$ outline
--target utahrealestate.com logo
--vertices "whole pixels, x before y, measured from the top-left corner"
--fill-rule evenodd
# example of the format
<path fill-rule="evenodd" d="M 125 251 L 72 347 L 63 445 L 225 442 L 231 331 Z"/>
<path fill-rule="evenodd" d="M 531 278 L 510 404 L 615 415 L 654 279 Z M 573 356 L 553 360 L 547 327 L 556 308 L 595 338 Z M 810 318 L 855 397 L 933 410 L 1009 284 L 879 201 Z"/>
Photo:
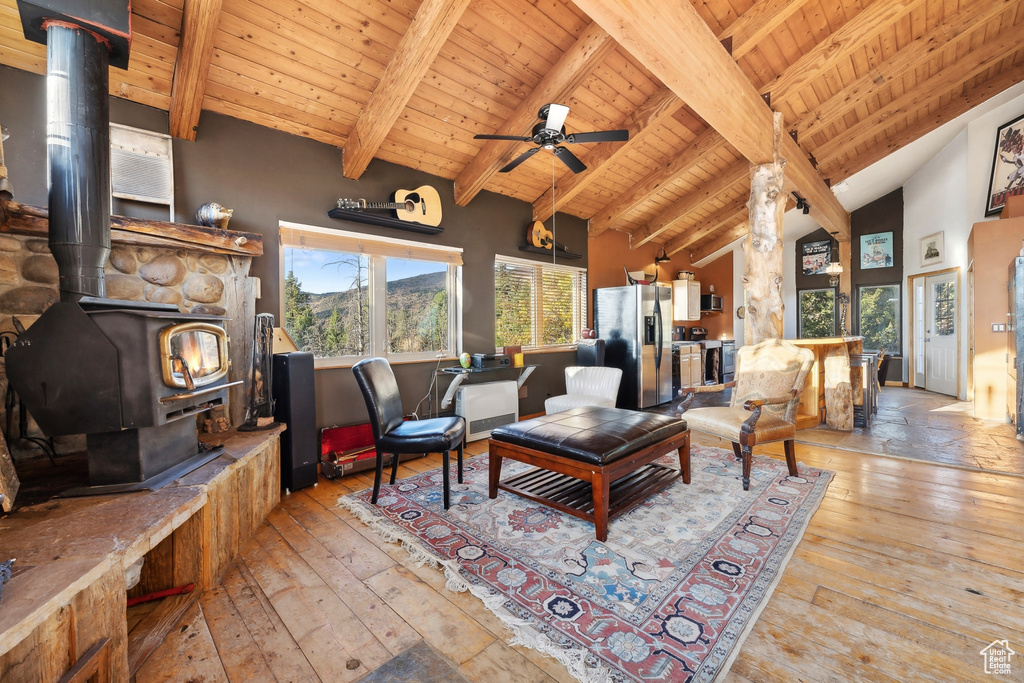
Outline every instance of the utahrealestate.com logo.
<path fill-rule="evenodd" d="M 1009 646 L 1008 640 L 995 640 L 989 645 L 979 652 L 984 659 L 984 670 L 985 674 L 1007 675 L 1011 674 L 1011 667 L 1010 660 L 1015 653 Z"/>

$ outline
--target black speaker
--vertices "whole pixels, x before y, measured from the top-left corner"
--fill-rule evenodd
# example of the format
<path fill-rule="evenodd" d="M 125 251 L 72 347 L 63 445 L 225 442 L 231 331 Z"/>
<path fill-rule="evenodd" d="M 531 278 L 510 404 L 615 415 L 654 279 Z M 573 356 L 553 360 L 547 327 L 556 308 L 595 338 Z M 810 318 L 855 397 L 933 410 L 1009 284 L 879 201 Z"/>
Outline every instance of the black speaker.
<path fill-rule="evenodd" d="M 281 434 L 281 470 L 282 488 L 294 491 L 317 483 L 319 455 L 317 445 L 313 355 L 308 352 L 274 353 L 272 383 L 274 402 L 274 420 L 286 423 L 288 428 Z"/>

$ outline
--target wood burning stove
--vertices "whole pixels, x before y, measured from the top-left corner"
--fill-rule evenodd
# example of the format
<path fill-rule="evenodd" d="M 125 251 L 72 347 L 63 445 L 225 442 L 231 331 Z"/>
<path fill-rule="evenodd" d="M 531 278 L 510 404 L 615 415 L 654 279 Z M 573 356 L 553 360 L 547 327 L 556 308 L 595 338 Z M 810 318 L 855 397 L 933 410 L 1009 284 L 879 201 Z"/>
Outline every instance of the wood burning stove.
<path fill-rule="evenodd" d="M 105 296 L 104 266 L 110 251 L 110 169 L 108 65 L 127 69 L 131 39 L 130 4 L 127 0 L 91 0 L 87 3 L 70 3 L 63 0 L 17 0 L 26 38 L 47 45 L 47 140 L 49 179 L 49 247 L 58 265 L 61 301 L 48 309 L 5 354 L 8 379 L 46 435 L 87 434 L 90 493 L 158 487 L 217 455 L 201 451 L 194 415 L 226 401 L 227 339 L 219 317 L 182 313 L 175 306 L 108 300 Z"/>
<path fill-rule="evenodd" d="M 49 308 L 6 353 L 8 377 L 42 430 L 50 436 L 86 434 L 90 485 L 101 488 L 86 493 L 157 487 L 218 455 L 200 451 L 194 415 L 224 403 L 228 385 L 225 380 L 228 368 L 227 337 L 217 316 L 187 314 L 170 305 L 121 301 L 88 297 L 75 302 L 60 302 Z"/>

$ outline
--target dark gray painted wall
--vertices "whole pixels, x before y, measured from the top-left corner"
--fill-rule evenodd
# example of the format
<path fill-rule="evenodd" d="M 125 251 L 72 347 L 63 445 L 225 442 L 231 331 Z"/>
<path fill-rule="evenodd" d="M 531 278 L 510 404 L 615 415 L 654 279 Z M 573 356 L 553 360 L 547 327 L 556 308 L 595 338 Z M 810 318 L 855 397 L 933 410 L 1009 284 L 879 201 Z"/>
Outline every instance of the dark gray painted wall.
<path fill-rule="evenodd" d="M 518 251 L 531 220 L 530 204 L 484 191 L 467 208 L 454 205 L 453 182 L 375 159 L 358 182 L 342 177 L 342 154 L 338 148 L 224 116 L 203 112 L 195 142 L 174 140 L 176 222 L 192 223 L 196 207 L 212 200 L 234 210 L 230 228 L 261 233 L 264 237 L 264 257 L 254 260 L 252 274 L 262 280 L 262 296 L 256 310 L 280 316 L 279 220 L 460 247 L 464 248 L 464 350 L 471 352 L 491 352 L 494 348 L 493 262 L 495 254 L 544 259 Z M 45 79 L 38 75 L 0 66 L 0 120 L 12 133 L 4 147 L 16 201 L 46 206 Z M 326 215 L 339 197 L 385 200 L 398 188 L 412 189 L 424 184 L 433 185 L 441 195 L 444 233 L 433 236 L 333 220 Z M 320 426 L 366 422 L 366 412 L 349 368 L 321 369 L 316 372 L 317 420 Z M 528 355 L 527 362 L 541 365 L 527 384 L 528 396 L 519 403 L 522 415 L 541 412 L 546 396 L 564 393 L 563 368 L 576 362 L 573 352 Z M 115 122 L 163 133 L 168 132 L 167 112 L 111 97 L 111 120 Z M 409 363 L 394 367 L 408 412 L 426 394 L 435 363 Z M 571 251 L 585 256 L 570 265 L 587 266 L 587 223 L 577 218 L 558 214 L 558 240 Z M 115 210 L 142 217 L 167 219 L 166 209 L 120 204 Z M 514 371 L 486 374 L 487 379 L 514 379 Z M 441 378 L 442 391 L 450 380 Z"/>
<path fill-rule="evenodd" d="M 898 310 L 902 311 L 905 300 L 903 293 L 904 231 L 903 190 L 900 188 L 862 207 L 851 212 L 852 264 L 851 282 L 852 286 L 851 327 L 858 333 L 857 327 L 859 319 L 859 299 L 856 289 L 862 285 L 875 285 L 892 284 L 898 287 L 901 300 Z M 861 236 L 881 232 L 893 232 L 893 265 L 889 267 L 861 269 Z M 887 381 L 903 381 L 903 361 L 899 348 L 888 352 L 897 358 L 888 365 Z M 906 334 L 906 330 L 901 330 L 901 337 Z"/>

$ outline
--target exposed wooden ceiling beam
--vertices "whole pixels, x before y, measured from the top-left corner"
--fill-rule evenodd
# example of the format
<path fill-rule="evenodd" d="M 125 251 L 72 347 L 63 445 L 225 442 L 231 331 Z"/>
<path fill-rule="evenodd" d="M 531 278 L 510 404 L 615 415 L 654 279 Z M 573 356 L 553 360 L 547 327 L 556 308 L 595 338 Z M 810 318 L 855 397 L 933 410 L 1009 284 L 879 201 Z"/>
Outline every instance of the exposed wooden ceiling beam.
<path fill-rule="evenodd" d="M 564 100 L 601 64 L 616 47 L 615 41 L 598 23 L 592 22 L 583 31 L 580 37 L 563 55 L 495 133 L 502 135 L 527 135 L 537 120 L 537 113 L 543 105 Z M 472 162 L 467 165 L 455 180 L 455 203 L 461 206 L 467 205 L 483 188 L 492 175 L 497 172 L 511 159 L 513 154 L 524 143 L 499 141 L 487 141 Z"/>
<path fill-rule="evenodd" d="M 725 170 L 715 174 L 711 180 L 698 186 L 694 191 L 688 193 L 661 211 L 644 226 L 631 232 L 630 245 L 632 250 L 652 240 L 656 239 L 673 226 L 684 219 L 686 215 L 699 207 L 708 200 L 714 198 L 740 183 L 750 178 L 750 164 L 744 159 L 740 159 Z"/>
<path fill-rule="evenodd" d="M 630 130 L 629 142 L 621 145 L 605 146 L 587 156 L 587 170 L 579 174 L 567 173 L 556 182 L 554 210 L 559 210 L 570 201 L 607 167 L 616 162 L 642 141 L 646 134 L 657 129 L 658 125 L 672 116 L 685 104 L 669 89 L 665 88 L 652 96 L 633 113 L 621 122 L 618 127 Z M 732 53 L 734 59 L 738 59 L 749 52 L 762 38 L 770 33 L 802 5 L 805 0 L 765 0 L 756 4 L 733 22 L 717 36 L 721 41 L 730 36 L 733 40 Z M 533 203 L 533 216 L 535 220 L 545 220 L 552 215 L 552 192 L 550 188 Z"/>
<path fill-rule="evenodd" d="M 668 4 L 654 0 L 578 0 L 576 4 L 607 31 L 626 49 L 714 128 L 752 163 L 759 164 L 772 159 L 772 112 L 732 58 L 688 2 Z M 787 162 L 787 188 L 792 187 L 807 199 L 813 216 L 828 231 L 837 233 L 840 240 L 847 241 L 850 234 L 849 214 L 843 208 L 792 138 L 786 136 L 783 142 L 783 155 Z"/>
<path fill-rule="evenodd" d="M 215 35 L 223 0 L 185 0 L 182 10 L 182 23 L 173 76 L 169 109 L 169 131 L 173 137 L 194 141 L 205 95 L 206 83 L 213 52 Z"/>
<path fill-rule="evenodd" d="M 670 89 L 664 88 L 650 97 L 634 112 L 621 121 L 616 127 L 628 130 L 630 135 L 628 144 L 602 145 L 586 157 L 587 169 L 580 173 L 569 172 L 557 181 L 552 202 L 552 189 L 548 188 L 533 204 L 533 219 L 543 221 L 552 216 L 553 210 L 559 210 L 575 197 L 606 165 L 611 164 L 624 157 L 630 148 L 635 145 L 648 133 L 672 117 L 684 104 Z"/>
<path fill-rule="evenodd" d="M 756 3 L 716 36 L 720 41 L 732 38 L 732 57 L 738 60 L 785 21 L 804 4 L 805 0 L 762 0 Z"/>
<path fill-rule="evenodd" d="M 823 132 L 828 125 L 844 116 L 875 93 L 881 87 L 922 65 L 933 58 L 945 46 L 977 28 L 983 28 L 995 17 L 1009 8 L 1006 0 L 980 0 L 961 10 L 931 31 L 922 35 L 903 47 L 888 59 L 874 66 L 839 92 L 817 106 L 813 111 L 796 123 L 796 129 L 801 139 L 808 139 L 819 132 Z"/>
<path fill-rule="evenodd" d="M 415 90 L 433 63 L 438 53 L 459 21 L 470 0 L 423 0 L 407 32 L 403 35 L 393 56 L 359 116 L 343 148 L 343 175 L 348 178 L 359 179 L 385 139 Z"/>
<path fill-rule="evenodd" d="M 690 256 L 690 262 L 694 263 L 703 259 L 745 237 L 749 230 L 747 214 L 744 210 L 741 218 L 732 227 L 717 233 L 705 241 L 696 245 Z"/>
<path fill-rule="evenodd" d="M 864 50 L 864 43 L 891 26 L 926 0 L 888 0 L 884 2 L 875 2 L 859 13 L 803 55 L 773 81 L 761 88 L 761 92 L 771 92 L 773 101 L 785 99 L 792 94 L 799 92 L 828 71 L 840 60 L 846 59 L 856 52 Z"/>
<path fill-rule="evenodd" d="M 689 146 L 664 166 L 655 169 L 628 190 L 594 214 L 589 223 L 589 237 L 596 237 L 613 226 L 614 222 L 646 200 L 658 190 L 691 171 L 694 166 L 722 147 L 726 142 L 718 132 L 712 129 L 707 129 L 696 137 Z"/>
<path fill-rule="evenodd" d="M 670 256 L 682 251 L 724 227 L 734 225 L 739 221 L 745 219 L 747 214 L 746 199 L 731 203 L 708 216 L 688 226 L 677 236 L 664 244 L 664 248 Z"/>
<path fill-rule="evenodd" d="M 834 180 L 838 181 L 849 177 L 944 124 L 986 101 L 997 94 L 1010 87 L 1024 81 L 1024 63 L 1019 63 L 1011 68 L 1007 68 L 995 77 L 986 81 L 953 99 L 942 109 L 922 118 L 917 122 L 893 135 L 887 136 L 884 141 L 873 149 L 857 155 L 844 163 L 840 163 L 841 159 L 831 160 L 822 166 Z"/>
<path fill-rule="evenodd" d="M 989 40 L 956 62 L 939 71 L 899 97 L 889 102 L 845 130 L 840 135 L 832 136 L 823 144 L 814 148 L 814 155 L 822 162 L 832 159 L 859 146 L 871 143 L 885 128 L 892 124 L 901 116 L 906 117 L 909 113 L 923 110 L 929 104 L 949 96 L 951 91 L 962 87 L 966 82 L 1002 61 L 1021 41 L 1021 35 L 1011 26 L 994 39 Z"/>

